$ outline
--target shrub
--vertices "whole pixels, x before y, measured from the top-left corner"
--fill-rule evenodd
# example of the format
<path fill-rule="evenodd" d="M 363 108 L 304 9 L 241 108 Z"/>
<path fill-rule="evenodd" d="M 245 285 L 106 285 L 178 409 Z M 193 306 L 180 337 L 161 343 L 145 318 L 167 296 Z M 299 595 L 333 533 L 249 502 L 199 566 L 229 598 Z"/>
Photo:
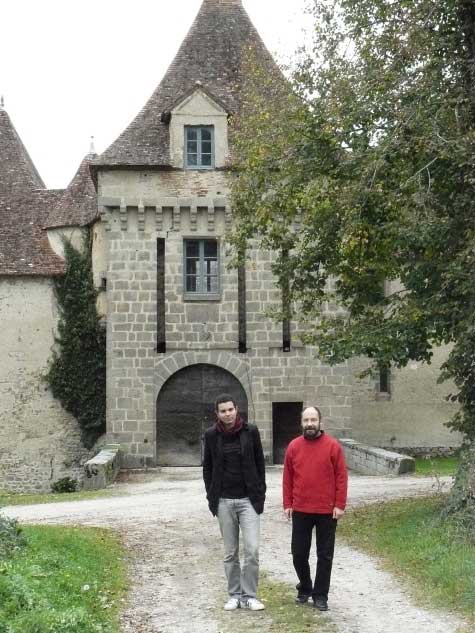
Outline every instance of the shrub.
<path fill-rule="evenodd" d="M 54 287 L 59 313 L 59 318 L 53 353 L 48 372 L 45 378 L 51 389 L 53 396 L 60 401 L 63 407 L 77 419 L 81 432 L 81 439 L 85 447 L 90 449 L 105 430 L 106 398 L 106 333 L 96 309 L 97 291 L 94 286 L 92 271 L 92 235 L 90 230 L 85 239 L 83 251 L 76 250 L 68 240 L 64 241 L 64 248 L 66 267 L 65 275 L 54 278 Z"/>
<path fill-rule="evenodd" d="M 52 483 L 51 487 L 52 493 L 70 493 L 75 492 L 78 488 L 78 480 L 68 477 L 64 477 Z"/>
<path fill-rule="evenodd" d="M 8 558 L 14 553 L 26 545 L 26 540 L 17 521 L 0 515 L 0 560 Z"/>

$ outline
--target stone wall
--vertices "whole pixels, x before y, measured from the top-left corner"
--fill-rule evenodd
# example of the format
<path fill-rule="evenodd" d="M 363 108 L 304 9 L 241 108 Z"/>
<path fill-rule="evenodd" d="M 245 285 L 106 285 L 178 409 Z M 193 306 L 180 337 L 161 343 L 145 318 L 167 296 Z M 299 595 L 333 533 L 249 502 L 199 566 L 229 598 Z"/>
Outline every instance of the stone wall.
<path fill-rule="evenodd" d="M 215 364 L 233 373 L 243 385 L 248 398 L 250 419 L 256 422 L 261 430 L 265 452 L 270 461 L 272 452 L 272 402 L 318 403 L 322 407 L 327 429 L 338 435 L 350 435 L 351 407 L 351 376 L 348 366 L 326 367 L 316 358 L 315 350 L 295 344 L 289 353 L 282 352 L 282 325 L 273 321 L 266 312 L 269 307 L 280 305 L 281 297 L 271 270 L 271 254 L 253 248 L 249 250 L 246 266 L 247 353 L 238 353 L 238 312 L 237 271 L 228 267 L 229 262 L 224 239 L 232 220 L 228 204 L 226 175 L 222 172 L 113 172 L 100 173 L 100 201 L 109 255 L 107 279 L 108 324 L 108 440 L 125 446 L 124 464 L 132 468 L 156 463 L 156 401 L 162 385 L 178 369 L 197 363 Z M 183 239 L 214 237 L 220 242 L 221 295 L 219 301 L 188 301 L 183 294 Z M 157 238 L 165 238 L 166 330 L 167 353 L 159 355 L 156 350 L 157 314 Z"/>
<path fill-rule="evenodd" d="M 361 379 L 355 377 L 353 384 L 353 438 L 365 443 L 394 450 L 405 450 L 410 454 L 423 454 L 425 449 L 433 453 L 436 448 L 441 454 L 461 445 L 461 438 L 459 434 L 450 432 L 444 424 L 456 413 L 457 406 L 446 401 L 445 396 L 456 388 L 448 383 L 437 384 L 440 367 L 447 354 L 447 349 L 441 348 L 435 350 L 432 364 L 410 363 L 408 367 L 400 370 L 392 369 L 390 376 L 390 393 L 380 393 L 378 389 L 378 377 Z M 368 365 L 366 361 L 360 359 L 353 362 L 353 370 L 356 376 Z"/>
<path fill-rule="evenodd" d="M 55 306 L 51 280 L 41 278 L 0 278 L 0 306 L 2 362 L 0 368 L 0 489 L 20 492 L 35 491 L 49 491 L 52 482 L 66 476 L 82 478 L 82 464 L 89 454 L 81 447 L 77 422 L 64 411 L 48 390 L 42 378 L 46 370 L 53 342 L 53 332 L 56 322 Z"/>

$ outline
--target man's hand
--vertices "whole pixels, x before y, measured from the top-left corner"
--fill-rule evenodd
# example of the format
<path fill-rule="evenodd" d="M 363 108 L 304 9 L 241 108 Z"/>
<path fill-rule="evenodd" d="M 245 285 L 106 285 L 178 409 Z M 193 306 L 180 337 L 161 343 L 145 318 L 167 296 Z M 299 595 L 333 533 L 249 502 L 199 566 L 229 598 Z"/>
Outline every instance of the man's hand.
<path fill-rule="evenodd" d="M 337 507 L 334 507 L 333 512 L 333 519 L 339 519 L 343 516 L 345 511 Z"/>
<path fill-rule="evenodd" d="M 292 516 L 292 512 L 293 512 L 292 508 L 286 508 L 288 509 L 284 509 L 284 513 L 288 521 L 289 520 L 290 520 Z"/>

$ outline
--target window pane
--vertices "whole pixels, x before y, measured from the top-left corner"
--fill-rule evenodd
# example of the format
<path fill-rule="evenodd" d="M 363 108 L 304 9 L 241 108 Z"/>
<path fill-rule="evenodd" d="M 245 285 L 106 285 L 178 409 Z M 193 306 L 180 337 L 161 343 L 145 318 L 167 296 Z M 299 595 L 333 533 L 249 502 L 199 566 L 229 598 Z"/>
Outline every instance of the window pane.
<path fill-rule="evenodd" d="M 211 149 L 211 142 L 209 141 L 207 141 L 202 143 L 202 153 L 205 154 L 211 154 L 212 150 Z"/>
<path fill-rule="evenodd" d="M 197 145 L 197 141 L 188 141 L 187 144 L 187 152 L 196 154 L 198 152 Z"/>
<path fill-rule="evenodd" d="M 212 163 L 211 159 L 211 155 L 207 154 L 209 155 L 204 154 L 206 155 L 202 155 L 201 160 L 201 164 L 204 166 L 211 166 Z"/>
<path fill-rule="evenodd" d="M 197 164 L 197 154 L 188 154 L 187 157 L 187 164 L 191 166 L 196 166 Z"/>
<path fill-rule="evenodd" d="M 199 240 L 187 240 L 186 243 L 186 256 L 189 257 L 199 257 Z"/>
<path fill-rule="evenodd" d="M 199 260 L 197 259 L 187 259 L 186 262 L 186 274 L 189 275 L 196 275 L 198 274 L 198 270 Z"/>
<path fill-rule="evenodd" d="M 192 275 L 187 275 L 186 278 L 186 291 L 189 292 L 196 292 L 197 290 L 197 277 Z"/>
<path fill-rule="evenodd" d="M 218 285 L 218 278 L 214 276 L 207 276 L 206 279 L 206 291 L 210 293 L 218 293 L 219 290 Z"/>
<path fill-rule="evenodd" d="M 202 141 L 211 141 L 211 130 L 207 129 L 202 129 L 201 131 L 201 135 Z"/>
<path fill-rule="evenodd" d="M 212 275 L 217 276 L 218 272 L 218 267 L 217 260 L 205 260 L 205 274 L 208 275 Z"/>
<path fill-rule="evenodd" d="M 197 138 L 197 129 L 195 128 L 187 128 L 187 139 L 190 140 L 196 140 Z"/>
<path fill-rule="evenodd" d="M 204 254 L 205 258 L 217 258 L 217 241 L 215 240 L 204 240 Z"/>

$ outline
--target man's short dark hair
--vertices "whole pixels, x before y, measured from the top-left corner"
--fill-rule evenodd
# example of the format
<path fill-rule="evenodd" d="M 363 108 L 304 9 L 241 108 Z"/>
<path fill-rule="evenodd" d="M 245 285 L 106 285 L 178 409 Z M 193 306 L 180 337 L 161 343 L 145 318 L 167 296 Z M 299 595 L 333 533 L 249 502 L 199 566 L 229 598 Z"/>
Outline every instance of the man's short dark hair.
<path fill-rule="evenodd" d="M 218 405 L 222 403 L 230 402 L 234 403 L 233 404 L 235 408 L 237 406 L 234 397 L 228 394 L 221 394 L 216 398 L 215 403 L 215 410 L 217 413 L 218 409 Z"/>
<path fill-rule="evenodd" d="M 305 406 L 302 410 L 301 416 L 303 416 L 303 412 L 307 409 L 309 408 L 313 408 L 317 411 L 319 423 L 320 422 L 322 421 L 322 415 L 320 410 L 317 406 L 313 405 L 307 405 L 309 406 Z"/>

